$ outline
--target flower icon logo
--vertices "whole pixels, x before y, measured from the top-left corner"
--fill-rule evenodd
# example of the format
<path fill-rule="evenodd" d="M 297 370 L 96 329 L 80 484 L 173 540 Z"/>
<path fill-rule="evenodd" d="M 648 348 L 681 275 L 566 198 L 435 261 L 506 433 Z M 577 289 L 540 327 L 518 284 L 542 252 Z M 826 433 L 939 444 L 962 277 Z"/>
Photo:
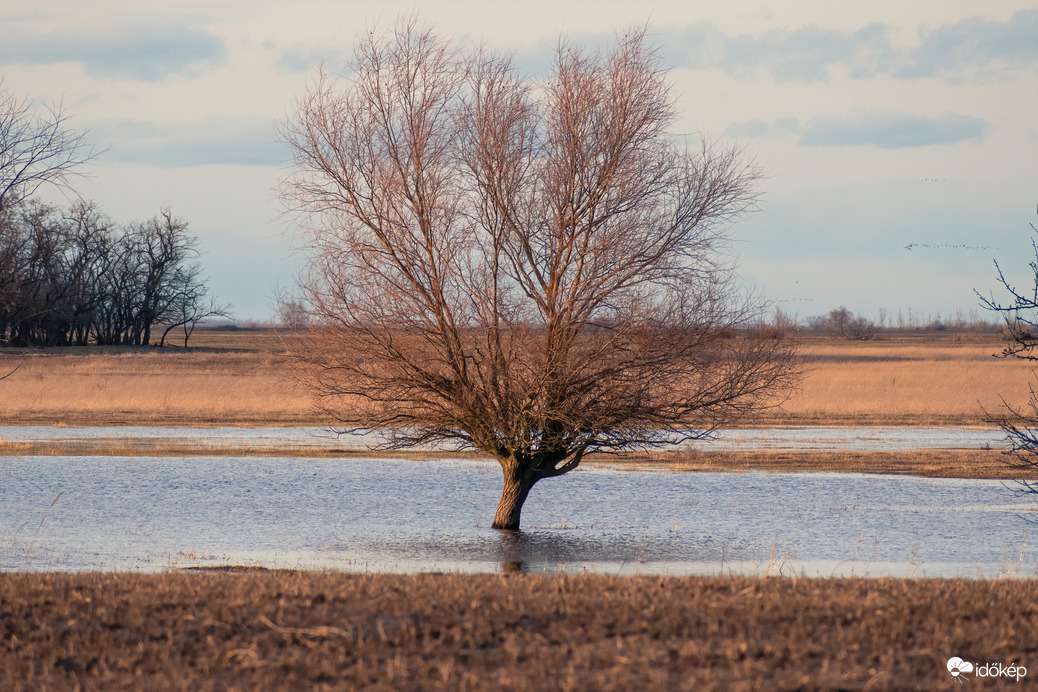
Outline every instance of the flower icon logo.
<path fill-rule="evenodd" d="M 953 678 L 960 680 L 965 679 L 964 674 L 973 672 L 974 668 L 973 664 L 958 657 L 951 657 L 947 663 L 947 668 Z"/>

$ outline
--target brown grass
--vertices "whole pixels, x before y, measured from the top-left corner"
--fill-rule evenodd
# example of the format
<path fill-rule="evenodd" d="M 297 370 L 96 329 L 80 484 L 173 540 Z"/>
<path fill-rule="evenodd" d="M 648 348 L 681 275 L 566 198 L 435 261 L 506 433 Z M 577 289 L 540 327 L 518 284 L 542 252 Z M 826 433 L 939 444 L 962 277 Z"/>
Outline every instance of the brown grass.
<path fill-rule="evenodd" d="M 135 424 L 148 425 L 253 425 L 274 424 L 291 425 L 315 422 L 305 393 L 296 387 L 289 376 L 289 365 L 285 355 L 264 350 L 241 351 L 204 349 L 129 349 L 32 351 L 11 349 L 0 351 L 0 372 L 16 370 L 2 385 L 3 397 L 0 401 L 0 417 L 6 424 L 109 425 Z"/>
<path fill-rule="evenodd" d="M 487 458 L 483 454 L 472 451 L 445 451 L 402 449 L 379 449 L 373 450 L 349 447 L 269 446 L 242 444 L 224 446 L 202 442 L 169 442 L 150 439 L 135 439 L 117 440 L 110 438 L 20 442 L 0 440 L 0 456 L 160 456 L 167 457 L 204 456 L 239 457 L 366 458 L 403 458 L 411 460 L 472 458 Z"/>
<path fill-rule="evenodd" d="M 1025 682 L 1038 674 L 1038 582 L 1031 580 L 768 579 L 735 577 L 685 578 L 505 575 L 368 575 L 295 572 L 207 574 L 0 574 L 0 689 L 124 689 L 622 690 L 959 689 L 944 666 L 952 655 L 978 662 L 1016 663 L 1029 667 Z M 986 689 L 1018 688 L 1016 681 L 970 680 Z"/>
<path fill-rule="evenodd" d="M 841 472 L 891 474 L 947 478 L 1002 479 L 1015 479 L 1033 476 L 1030 470 L 1011 465 L 1004 451 L 996 449 L 924 449 L 904 452 L 863 452 L 842 450 L 828 451 L 695 451 L 634 453 L 612 458 L 612 462 L 634 466 L 650 466 L 661 465 L 671 470 L 689 472 L 743 472 L 758 471 L 781 472 Z M 594 456 L 590 460 L 599 461 L 602 457 Z"/>
<path fill-rule="evenodd" d="M 936 335 L 927 343 L 917 339 L 897 339 L 869 342 L 855 342 L 816 338 L 804 340 L 800 350 L 805 366 L 802 387 L 778 414 L 769 416 L 773 421 L 791 425 L 972 425 L 988 423 L 989 413 L 998 413 L 1002 407 L 1002 397 L 1016 407 L 1026 407 L 1030 385 L 1034 380 L 1034 364 L 1022 360 L 994 358 L 992 354 L 1000 351 L 1003 343 L 994 335 L 981 342 L 957 340 L 956 335 Z"/>
<path fill-rule="evenodd" d="M 202 329 L 192 339 L 193 348 L 140 349 L 100 348 L 35 350 L 0 348 L 0 373 L 18 369 L 1 383 L 0 420 L 7 424 L 94 425 L 324 425 L 332 422 L 314 415 L 306 395 L 291 378 L 285 343 L 270 329 Z M 765 426 L 856 425 L 991 425 L 987 411 L 999 412 L 1003 395 L 1013 406 L 1024 407 L 1034 375 L 1028 362 L 993 358 L 1003 345 L 996 335 L 963 335 L 933 332 L 867 342 L 855 342 L 815 336 L 801 337 L 800 353 L 806 368 L 802 387 L 780 410 L 741 424 Z M 999 478 L 1019 474 L 1005 464 L 997 450 L 922 450 L 914 453 L 790 452 L 693 452 L 629 455 L 622 458 L 637 463 L 667 462 L 671 467 L 692 470 L 846 471 Z M 36 443 L 0 442 L 0 454 L 190 454 L 336 456 L 358 453 L 345 450 L 215 448 L 176 441 L 146 444 L 111 439 Z"/>
<path fill-rule="evenodd" d="M 0 349 L 0 373 L 18 370 L 1 384 L 0 421 L 11 424 L 120 425 L 292 425 L 329 423 L 313 412 L 306 394 L 292 380 L 283 342 L 272 330 L 202 329 L 192 339 L 192 350 L 97 348 L 40 350 Z M 934 332 L 871 342 L 853 342 L 822 337 L 802 337 L 800 350 L 806 368 L 801 389 L 779 410 L 741 424 L 758 425 L 986 425 L 989 412 L 998 413 L 1003 396 L 1014 406 L 1026 406 L 1033 365 L 1024 361 L 992 358 L 1003 346 L 997 335 L 971 336 Z"/>
<path fill-rule="evenodd" d="M 587 456 L 587 462 L 634 467 L 655 467 L 680 472 L 841 472 L 910 475 L 929 477 L 987 479 L 1015 479 L 1032 476 L 1030 470 L 1011 465 L 1004 451 L 997 449 L 923 449 L 906 452 L 864 452 L 840 450 L 776 451 L 684 451 L 635 452 L 616 455 L 595 454 Z M 422 459 L 445 458 L 481 458 L 480 453 L 397 450 L 316 449 L 312 447 L 252 447 L 246 446 L 220 447 L 170 442 L 155 443 L 150 441 L 64 440 L 51 442 L 18 442 L 0 441 L 0 456 L 193 456 L 341 458 L 362 457 Z"/>

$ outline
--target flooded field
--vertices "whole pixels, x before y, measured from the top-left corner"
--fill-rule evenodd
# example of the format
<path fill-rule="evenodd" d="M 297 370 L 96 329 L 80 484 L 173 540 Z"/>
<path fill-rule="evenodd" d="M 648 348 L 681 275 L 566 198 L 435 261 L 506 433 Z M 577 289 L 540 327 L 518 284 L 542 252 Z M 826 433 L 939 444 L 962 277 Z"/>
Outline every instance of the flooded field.
<path fill-rule="evenodd" d="M 592 572 L 615 574 L 745 574 L 990 577 L 1037 575 L 1038 553 L 1033 546 L 1033 502 L 1002 481 L 922 478 L 868 474 L 684 473 L 591 466 L 537 485 L 525 507 L 522 533 L 512 536 L 488 528 L 500 490 L 500 471 L 494 462 L 472 460 L 332 459 L 297 458 L 0 456 L 0 570 L 162 570 L 235 564 L 288 568 L 326 568 L 379 572 L 473 571 Z"/>
<path fill-rule="evenodd" d="M 289 448 L 321 450 L 367 450 L 382 442 L 382 437 L 374 433 L 366 435 L 336 435 L 323 428 L 305 427 L 223 427 L 204 428 L 139 426 L 111 427 L 2 426 L 0 430 L 0 442 L 32 443 L 37 442 L 107 442 L 145 447 L 171 443 L 193 447 L 199 450 L 237 448 L 247 451 L 268 451 Z M 723 430 L 713 439 L 687 444 L 703 451 L 739 450 L 793 450 L 904 451 L 923 449 L 984 449 L 1001 445 L 1005 435 L 998 429 L 985 428 L 913 427 L 856 427 L 852 428 L 788 428 Z"/>

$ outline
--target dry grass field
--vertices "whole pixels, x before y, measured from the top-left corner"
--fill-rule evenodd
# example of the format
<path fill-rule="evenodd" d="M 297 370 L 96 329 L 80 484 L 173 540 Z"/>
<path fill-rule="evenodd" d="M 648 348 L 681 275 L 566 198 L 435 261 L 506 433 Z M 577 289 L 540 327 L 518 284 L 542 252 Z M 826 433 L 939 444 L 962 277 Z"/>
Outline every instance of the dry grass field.
<path fill-rule="evenodd" d="M 667 451 L 635 453 L 604 459 L 600 456 L 591 456 L 590 460 L 633 466 L 662 466 L 676 471 L 693 472 L 748 472 L 753 471 L 809 473 L 847 472 L 909 475 L 939 478 L 991 479 L 1019 479 L 1023 475 L 1020 467 L 1007 463 L 1010 459 L 1002 449 L 924 449 L 907 451 L 864 452 L 844 450 L 829 451 L 815 450 L 705 451 L 696 450 L 672 452 Z"/>
<path fill-rule="evenodd" d="M 328 423 L 312 413 L 306 394 L 293 383 L 284 344 L 271 329 L 200 329 L 192 339 L 192 348 L 138 349 L 87 348 L 38 350 L 0 349 L 0 372 L 16 371 L 0 384 L 0 424 L 119 425 L 288 425 Z M 918 332 L 860 343 L 817 336 L 800 337 L 804 369 L 802 387 L 778 410 L 741 424 L 749 426 L 878 425 L 987 425 L 990 412 L 999 412 L 1002 397 L 1015 406 L 1026 406 L 1034 367 L 1026 361 L 992 358 L 1003 346 L 998 335 L 966 335 L 944 332 Z"/>
<path fill-rule="evenodd" d="M 295 425 L 315 422 L 306 395 L 293 384 L 284 346 L 273 330 L 213 330 L 200 330 L 188 350 L 177 348 L 116 348 L 0 349 L 0 372 L 15 371 L 0 384 L 0 421 L 6 424 L 87 425 Z"/>
<path fill-rule="evenodd" d="M 1035 364 L 1017 359 L 993 358 L 1003 345 L 997 335 L 983 336 L 927 332 L 922 334 L 859 342 L 813 337 L 801 339 L 800 353 L 805 367 L 802 387 L 775 417 L 776 421 L 791 425 L 985 425 L 990 413 L 998 413 L 1002 407 L 1002 398 L 1015 407 L 1026 407 L 1030 385 L 1035 382 Z"/>
<path fill-rule="evenodd" d="M 488 690 L 874 690 L 1029 689 L 1038 673 L 1038 582 L 1031 580 L 790 579 L 727 577 L 685 578 L 507 575 L 372 575 L 303 572 L 262 573 L 80 574 L 0 574 L 0 688 L 7 690 L 253 690 L 257 689 Z M 1018 664 L 1028 669 L 1023 679 L 953 679 L 945 665 L 953 655 L 978 663 Z"/>

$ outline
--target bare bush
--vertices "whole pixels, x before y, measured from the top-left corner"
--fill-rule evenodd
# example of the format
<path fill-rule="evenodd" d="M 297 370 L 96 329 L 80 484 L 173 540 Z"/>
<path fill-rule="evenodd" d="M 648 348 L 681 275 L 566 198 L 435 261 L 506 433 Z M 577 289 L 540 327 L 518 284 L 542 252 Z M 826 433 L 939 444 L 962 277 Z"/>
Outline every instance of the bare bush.
<path fill-rule="evenodd" d="M 1030 264 L 1035 284 L 1021 290 L 1007 279 L 999 265 L 995 262 L 998 283 L 1008 296 L 1008 302 L 1003 302 L 995 298 L 992 292 L 987 297 L 976 291 L 982 307 L 997 314 L 1005 324 L 1002 335 L 1007 344 L 998 356 L 1038 361 L 1038 272 L 1038 243 L 1032 237 L 1032 248 L 1035 258 Z M 1033 478 L 1020 481 L 1023 491 L 1038 495 L 1038 481 L 1032 477 L 1038 472 L 1038 393 L 1032 384 L 1030 388 L 1029 410 L 1016 409 L 1005 403 L 1005 412 L 993 418 L 1005 433 L 1009 444 L 1008 457 L 1011 464 Z M 1031 224 L 1032 230 L 1038 234 L 1038 228 Z"/>
<path fill-rule="evenodd" d="M 444 442 L 489 452 L 501 463 L 505 483 L 493 526 L 517 530 L 523 503 L 535 482 L 576 469 L 587 452 L 645 447 L 704 437 L 719 426 L 773 403 L 793 381 L 790 340 L 734 331 L 761 320 L 761 302 L 739 295 L 724 249 L 729 225 L 753 206 L 758 170 L 736 150 L 706 143 L 692 151 L 676 145 L 666 130 L 675 119 L 674 102 L 659 57 L 640 30 L 620 36 L 611 51 L 600 55 L 560 41 L 551 73 L 544 83 L 531 83 L 505 58 L 482 51 L 465 53 L 410 19 L 386 34 L 373 32 L 360 39 L 348 80 L 321 73 L 282 132 L 295 153 L 294 174 L 284 182 L 284 199 L 307 223 L 309 266 L 300 284 L 315 321 L 300 352 L 317 405 L 340 421 L 344 430 L 384 428 L 397 446 Z"/>
<path fill-rule="evenodd" d="M 843 336 L 850 340 L 869 340 L 873 339 L 878 335 L 879 329 L 871 320 L 860 316 L 853 319 L 845 325 Z"/>
<path fill-rule="evenodd" d="M 850 340 L 872 340 L 879 334 L 879 328 L 870 320 L 861 316 L 855 316 L 852 311 L 843 306 L 841 306 L 829 312 L 828 316 L 812 318 L 809 323 L 812 327 L 828 331 L 837 336 Z"/>
<path fill-rule="evenodd" d="M 303 299 L 299 296 L 287 295 L 279 295 L 275 301 L 276 319 L 278 324 L 296 333 L 302 332 L 308 329 L 310 322 L 310 312 Z"/>

